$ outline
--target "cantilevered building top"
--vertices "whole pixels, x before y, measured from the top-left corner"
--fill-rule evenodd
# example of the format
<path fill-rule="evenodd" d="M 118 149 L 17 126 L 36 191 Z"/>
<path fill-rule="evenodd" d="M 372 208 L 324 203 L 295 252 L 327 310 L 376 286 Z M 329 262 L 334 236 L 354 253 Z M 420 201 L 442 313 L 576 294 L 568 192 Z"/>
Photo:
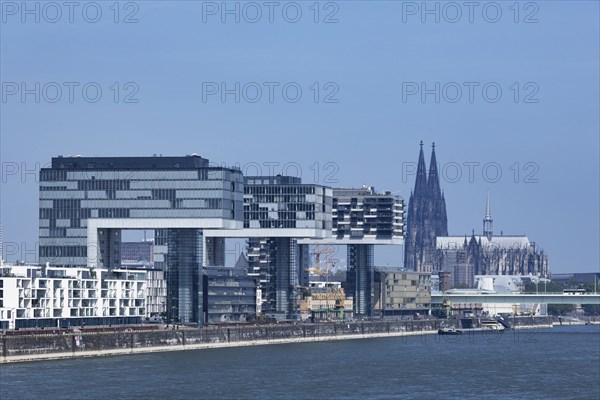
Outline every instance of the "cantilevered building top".
<path fill-rule="evenodd" d="M 235 230 L 213 230 L 206 233 L 206 237 L 276 237 L 321 239 L 331 237 L 332 214 L 331 210 L 332 198 L 332 188 L 315 184 L 303 184 L 300 177 L 280 175 L 273 176 L 244 176 L 243 217 L 243 229 Z"/>
<path fill-rule="evenodd" d="M 373 186 L 364 186 L 360 188 L 342 188 L 333 190 L 333 237 L 336 243 L 347 244 L 402 244 L 404 237 L 404 201 L 402 197 L 394 195 L 389 191 L 381 193 L 376 192 Z"/>
<path fill-rule="evenodd" d="M 208 160 L 196 155 L 174 157 L 53 157 L 51 167 L 40 169 L 39 190 L 39 262 L 62 266 L 117 268 L 120 264 L 120 230 L 132 229 L 242 229 L 243 211 L 243 176 L 239 169 L 209 166 Z"/>

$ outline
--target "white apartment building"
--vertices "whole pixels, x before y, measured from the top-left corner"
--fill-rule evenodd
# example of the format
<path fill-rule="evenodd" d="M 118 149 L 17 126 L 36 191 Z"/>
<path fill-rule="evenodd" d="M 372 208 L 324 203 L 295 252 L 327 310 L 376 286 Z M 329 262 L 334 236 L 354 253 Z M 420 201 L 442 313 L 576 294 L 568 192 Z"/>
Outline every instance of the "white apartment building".
<path fill-rule="evenodd" d="M 110 271 L 104 269 L 70 268 L 30 265 L 19 265 L 1 264 L 0 269 L 0 329 L 84 326 L 139 323 L 146 315 L 146 293 L 147 287 L 146 272 L 142 270 L 133 270 L 117 269 Z"/>

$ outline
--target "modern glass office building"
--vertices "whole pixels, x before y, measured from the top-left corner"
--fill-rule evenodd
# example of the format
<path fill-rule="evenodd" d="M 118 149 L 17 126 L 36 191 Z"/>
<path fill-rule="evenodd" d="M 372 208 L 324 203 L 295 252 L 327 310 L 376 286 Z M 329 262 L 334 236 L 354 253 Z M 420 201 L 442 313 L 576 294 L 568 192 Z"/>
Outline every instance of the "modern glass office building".
<path fill-rule="evenodd" d="M 333 203 L 333 236 L 340 241 L 347 242 L 347 258 L 348 264 L 347 279 L 354 301 L 354 311 L 356 315 L 372 317 L 374 309 L 374 245 L 386 243 L 391 244 L 401 244 L 404 236 L 404 202 L 401 197 L 393 195 L 389 192 L 377 193 L 373 187 L 364 186 L 356 189 L 335 189 Z"/>
<path fill-rule="evenodd" d="M 332 208 L 332 189 L 324 186 L 312 184 L 301 184 L 301 178 L 277 175 L 278 176 L 252 176 L 244 177 L 244 229 L 276 229 L 280 232 L 286 232 L 281 229 L 294 229 L 299 238 L 303 236 L 297 229 L 316 231 L 309 236 L 329 236 L 332 226 L 331 212 Z"/>
<path fill-rule="evenodd" d="M 303 184 L 300 178 L 287 176 L 243 176 L 237 168 L 211 167 L 207 159 L 194 155 L 182 157 L 54 157 L 50 167 L 41 169 L 39 192 L 39 261 L 56 266 L 116 269 L 123 264 L 121 240 L 123 230 L 154 230 L 153 267 L 164 271 L 167 284 L 166 313 L 171 320 L 183 323 L 203 321 L 203 267 L 225 265 L 225 238 L 249 238 L 249 273 L 260 278 L 264 312 L 288 319 L 297 313 L 297 294 L 300 287 L 307 286 L 310 244 L 348 244 L 348 265 L 357 315 L 370 315 L 372 309 L 373 257 L 375 244 L 402 244 L 404 235 L 404 201 L 390 193 L 377 193 L 370 186 L 359 189 L 336 189 L 314 184 Z"/>
<path fill-rule="evenodd" d="M 279 176 L 250 176 L 244 178 L 244 233 L 248 238 L 248 258 L 250 273 L 258 277 L 262 296 L 262 311 L 269 315 L 293 318 L 298 311 L 298 288 L 303 284 L 308 285 L 309 245 L 298 244 L 298 238 L 327 238 L 331 236 L 332 224 L 332 189 L 324 186 L 312 184 L 302 184 L 300 177 Z"/>
<path fill-rule="evenodd" d="M 285 316 L 294 317 L 298 310 L 298 298 L 300 294 L 299 287 L 309 287 L 310 246 L 306 244 L 299 244 L 297 238 L 275 237 L 268 238 L 249 238 L 247 244 L 248 270 L 250 275 L 256 277 L 262 294 L 261 303 L 261 309 L 264 314 L 275 316 Z"/>
<path fill-rule="evenodd" d="M 54 265 L 113 269 L 121 266 L 121 231 L 125 229 L 154 229 L 156 234 L 155 244 L 164 244 L 163 259 L 168 285 L 167 312 L 180 322 L 198 321 L 201 314 L 201 283 L 199 286 L 204 245 L 203 229 L 241 229 L 243 216 L 243 182 L 241 170 L 230 168 L 210 167 L 208 160 L 195 155 L 181 157 L 54 157 L 50 168 L 41 168 L 39 194 L 39 261 Z"/>
<path fill-rule="evenodd" d="M 300 243 L 342 245 L 347 245 L 347 273 L 348 291 L 353 297 L 355 315 L 359 316 L 372 317 L 374 308 L 374 245 L 403 245 L 405 224 L 404 213 L 404 199 L 389 192 L 378 193 L 372 186 L 365 186 L 361 188 L 347 188 L 333 189 L 332 212 L 332 239 L 326 240 L 301 240 Z"/>
<path fill-rule="evenodd" d="M 402 242 L 404 235 L 404 201 L 401 197 L 393 195 L 389 192 L 377 193 L 373 187 L 363 186 L 362 188 L 338 189 L 333 189 L 333 236 L 340 240 L 354 241 L 358 244 L 374 244 Z"/>

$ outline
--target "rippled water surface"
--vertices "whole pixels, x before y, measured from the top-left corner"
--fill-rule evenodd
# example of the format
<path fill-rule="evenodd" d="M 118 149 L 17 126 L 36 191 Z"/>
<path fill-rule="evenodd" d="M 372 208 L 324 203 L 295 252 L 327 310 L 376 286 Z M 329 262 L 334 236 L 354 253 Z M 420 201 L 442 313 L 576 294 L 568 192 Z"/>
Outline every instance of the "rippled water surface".
<path fill-rule="evenodd" d="M 418 336 L 232 348 L 12 364 L 0 366 L 0 400 L 33 399 L 262 399 L 407 399 L 411 398 L 436 399 L 460 398 L 469 399 L 600 399 L 600 325 L 506 332 L 498 336 Z"/>

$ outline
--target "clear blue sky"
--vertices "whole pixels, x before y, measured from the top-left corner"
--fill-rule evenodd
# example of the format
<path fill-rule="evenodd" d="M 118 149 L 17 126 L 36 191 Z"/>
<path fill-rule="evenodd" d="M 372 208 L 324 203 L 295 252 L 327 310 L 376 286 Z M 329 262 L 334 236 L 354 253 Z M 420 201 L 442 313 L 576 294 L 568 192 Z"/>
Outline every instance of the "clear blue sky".
<path fill-rule="evenodd" d="M 5 242 L 19 243 L 28 255 L 37 242 L 37 183 L 34 174 L 21 173 L 48 163 L 55 155 L 182 155 L 195 152 L 218 163 L 239 163 L 251 173 L 250 163 L 299 163 L 304 181 L 323 183 L 328 172 L 340 182 L 330 186 L 356 186 L 367 184 L 409 197 L 415 176 L 403 177 L 403 163 L 416 163 L 420 139 L 426 142 L 428 163 L 431 141 L 435 141 L 440 168 L 447 173 L 441 184 L 446 196 L 450 234 L 481 232 L 486 192 L 490 191 L 496 233 L 526 234 L 548 252 L 552 272 L 599 271 L 599 108 L 599 3 L 595 1 L 543 1 L 520 5 L 517 17 L 512 2 L 498 2 L 502 15 L 495 24 L 496 8 L 476 8 L 469 23 L 469 9 L 463 6 L 457 23 L 450 23 L 458 11 L 440 4 L 440 21 L 413 8 L 422 2 L 361 1 L 319 2 L 319 23 L 315 23 L 314 1 L 298 2 L 303 16 L 294 24 L 296 9 L 283 1 L 277 4 L 270 24 L 268 7 L 261 6 L 262 18 L 250 24 L 257 11 L 240 2 L 240 23 L 232 15 L 210 14 L 222 3 L 144 1 L 121 5 L 117 24 L 111 2 L 99 2 L 103 16 L 94 24 L 95 8 L 73 9 L 73 22 L 69 23 L 69 10 L 63 7 L 61 17 L 40 2 L 39 24 L 16 3 L 3 1 L 0 38 L 2 95 L 0 122 L 2 167 L 1 219 Z M 255 88 L 250 84 L 238 104 L 230 94 L 222 103 L 219 95 L 203 95 L 203 82 L 225 82 L 229 88 L 255 81 L 264 88 L 260 101 L 250 104 Z M 378 250 L 377 264 L 400 265 L 401 249 Z M 82 97 L 81 87 L 93 81 L 102 89 L 102 99 L 92 104 Z M 302 97 L 294 104 L 283 99 L 281 87 L 293 81 L 302 89 Z M 423 102 L 419 94 L 408 94 L 424 81 L 430 90 L 440 83 L 440 103 L 430 93 Z M 39 81 L 40 103 L 32 93 L 21 99 L 22 82 L 31 88 Z M 278 82 L 272 104 L 264 82 Z M 72 103 L 65 82 L 78 82 Z M 124 103 L 125 96 L 137 88 L 136 103 Z M 465 82 L 477 82 L 472 103 Z M 324 103 L 324 97 L 336 90 L 337 103 Z M 479 163 L 471 182 L 467 163 Z M 114 103 L 112 83 L 119 82 L 118 102 Z M 502 90 L 502 99 L 491 103 L 496 86 Z M 319 102 L 314 103 L 314 82 L 319 82 Z M 56 93 L 53 81 L 64 88 L 55 104 Z M 484 84 L 490 83 L 487 100 L 481 95 Z M 454 103 L 457 85 L 462 87 L 462 97 Z M 488 176 L 482 177 L 482 167 L 488 164 Z M 456 165 L 462 168 L 462 176 L 456 179 Z M 497 166 L 503 175 L 494 183 Z M 127 16 L 138 23 L 122 23 Z M 321 172 L 315 180 L 315 162 Z M 324 23 L 326 19 L 338 19 L 338 23 Z M 91 87 L 88 100 L 95 96 Z"/>

